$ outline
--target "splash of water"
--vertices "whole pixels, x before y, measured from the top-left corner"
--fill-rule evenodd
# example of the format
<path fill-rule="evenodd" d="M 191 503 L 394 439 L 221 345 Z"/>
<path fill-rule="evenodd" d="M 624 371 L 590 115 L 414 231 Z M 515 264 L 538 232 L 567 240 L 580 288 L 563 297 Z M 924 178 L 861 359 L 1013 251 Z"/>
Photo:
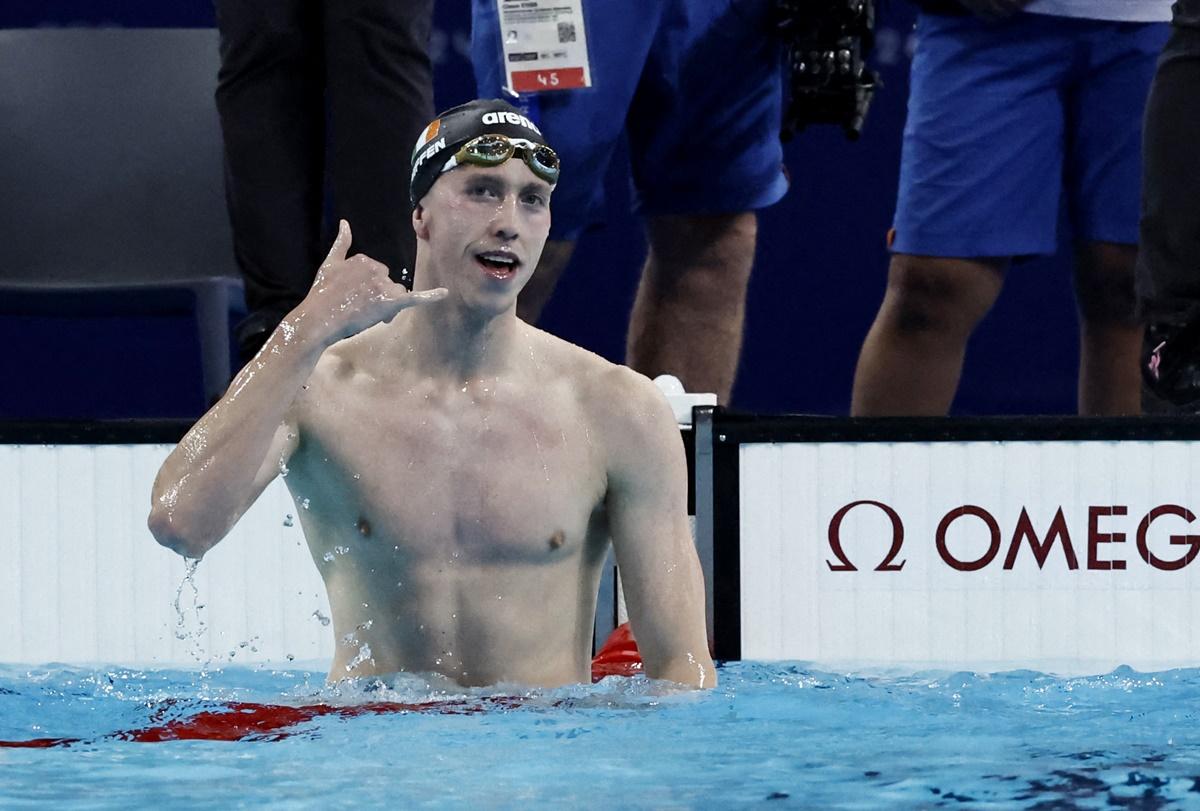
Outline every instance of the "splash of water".
<path fill-rule="evenodd" d="M 359 650 L 355 656 L 345 667 L 346 672 L 350 672 L 364 662 L 369 661 L 374 665 L 374 662 L 369 644 L 364 642 L 359 646 Z"/>
<path fill-rule="evenodd" d="M 175 638 L 188 643 L 188 655 L 201 666 L 200 675 L 201 679 L 208 678 L 211 659 L 204 651 L 203 639 L 207 632 L 207 625 L 201 613 L 206 606 L 199 602 L 199 591 L 194 577 L 200 563 L 200 558 L 185 558 L 185 574 L 177 589 L 173 604 L 176 616 Z M 183 595 L 185 587 L 191 592 L 190 607 L 185 607 Z"/>

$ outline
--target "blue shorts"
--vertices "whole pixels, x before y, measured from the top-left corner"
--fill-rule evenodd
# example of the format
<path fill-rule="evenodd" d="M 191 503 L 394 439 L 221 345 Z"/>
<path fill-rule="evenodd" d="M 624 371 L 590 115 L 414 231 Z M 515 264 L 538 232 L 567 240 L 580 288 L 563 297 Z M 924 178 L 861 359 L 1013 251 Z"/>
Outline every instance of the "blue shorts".
<path fill-rule="evenodd" d="M 1055 253 L 1062 194 L 1077 240 L 1136 244 L 1138 234 L 1142 117 L 1155 65 L 1169 32 L 1167 23 L 1118 23 L 1023 13 L 991 25 L 971 16 L 919 15 L 892 246 L 899 253 L 951 257 L 1002 257 Z"/>
<path fill-rule="evenodd" d="M 779 138 L 782 100 L 780 50 L 769 23 L 770 0 L 584 0 L 584 12 L 593 86 L 585 89 L 543 93 L 538 97 L 539 125 L 562 160 L 562 176 L 553 196 L 551 238 L 572 240 L 596 220 L 603 203 L 603 180 L 622 133 L 628 134 L 635 210 L 645 215 L 722 213 L 754 210 L 775 203 L 787 190 Z M 473 0 L 472 55 L 480 97 L 500 97 L 505 81 L 496 0 Z"/>

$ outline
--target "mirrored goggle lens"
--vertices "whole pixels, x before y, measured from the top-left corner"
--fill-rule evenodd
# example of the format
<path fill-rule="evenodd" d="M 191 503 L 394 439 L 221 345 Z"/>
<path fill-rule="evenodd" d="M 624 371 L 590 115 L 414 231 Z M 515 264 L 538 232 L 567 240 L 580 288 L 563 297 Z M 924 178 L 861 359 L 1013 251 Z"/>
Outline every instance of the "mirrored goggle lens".
<path fill-rule="evenodd" d="M 476 160 L 491 164 L 502 163 L 513 155 L 513 145 L 506 139 L 484 136 L 474 141 L 468 145 L 467 154 Z"/>
<path fill-rule="evenodd" d="M 547 171 L 558 172 L 559 168 L 559 159 L 556 153 L 548 147 L 540 146 L 533 149 L 531 157 L 536 163 Z"/>
<path fill-rule="evenodd" d="M 539 146 L 532 150 L 529 154 L 531 168 L 544 179 L 552 183 L 556 181 L 559 173 L 559 160 L 557 154 L 547 147 Z"/>

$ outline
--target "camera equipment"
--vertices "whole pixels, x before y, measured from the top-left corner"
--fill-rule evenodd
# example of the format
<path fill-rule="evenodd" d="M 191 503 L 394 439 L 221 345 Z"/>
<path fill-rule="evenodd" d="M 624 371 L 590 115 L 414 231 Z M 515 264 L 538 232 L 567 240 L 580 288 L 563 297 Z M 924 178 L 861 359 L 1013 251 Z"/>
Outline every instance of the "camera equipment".
<path fill-rule="evenodd" d="M 881 84 L 878 73 L 866 66 L 865 60 L 874 44 L 874 0 L 777 0 L 777 26 L 785 41 L 789 93 L 783 119 L 781 137 L 786 141 L 810 124 L 839 124 L 849 139 L 856 140 L 859 136 L 875 90 Z"/>

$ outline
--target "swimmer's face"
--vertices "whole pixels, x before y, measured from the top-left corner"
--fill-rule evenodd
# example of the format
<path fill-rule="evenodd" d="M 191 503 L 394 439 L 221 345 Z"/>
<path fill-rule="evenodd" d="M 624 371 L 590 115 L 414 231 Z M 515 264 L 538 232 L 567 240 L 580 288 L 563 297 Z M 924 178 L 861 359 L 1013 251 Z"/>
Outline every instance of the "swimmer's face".
<path fill-rule="evenodd" d="M 473 307 L 496 313 L 515 307 L 517 296 L 535 269 L 549 232 L 551 186 L 532 172 L 521 159 L 511 159 L 496 167 L 460 166 L 440 177 L 414 211 L 413 220 L 417 236 L 429 253 L 428 269 L 432 286 L 446 286 L 451 296 Z"/>

